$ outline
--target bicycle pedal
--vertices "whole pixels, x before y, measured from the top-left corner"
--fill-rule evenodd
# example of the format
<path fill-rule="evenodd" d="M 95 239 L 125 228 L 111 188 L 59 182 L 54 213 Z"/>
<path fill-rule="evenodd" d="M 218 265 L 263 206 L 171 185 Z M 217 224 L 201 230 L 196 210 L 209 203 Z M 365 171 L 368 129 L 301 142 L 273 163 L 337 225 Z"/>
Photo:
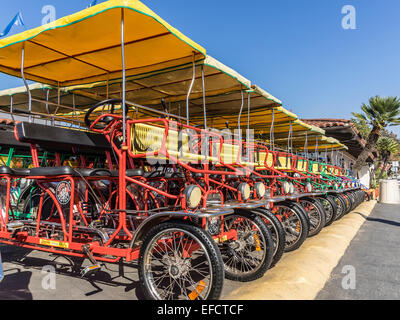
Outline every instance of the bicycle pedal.
<path fill-rule="evenodd" d="M 98 272 L 101 268 L 102 267 L 98 264 L 93 265 L 89 266 L 88 266 L 84 268 L 81 272 L 81 277 L 89 276 Z"/>

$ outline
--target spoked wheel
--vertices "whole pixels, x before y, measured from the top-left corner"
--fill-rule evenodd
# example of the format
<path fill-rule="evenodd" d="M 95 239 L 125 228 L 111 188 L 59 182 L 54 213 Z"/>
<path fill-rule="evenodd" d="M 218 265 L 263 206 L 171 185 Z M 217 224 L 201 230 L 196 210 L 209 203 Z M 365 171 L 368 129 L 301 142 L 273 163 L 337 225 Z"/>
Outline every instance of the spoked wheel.
<path fill-rule="evenodd" d="M 285 250 L 285 246 L 286 238 L 285 231 L 282 224 L 278 218 L 270 211 L 264 208 L 259 208 L 254 210 L 259 213 L 264 221 L 267 225 L 271 233 L 272 238 L 274 242 L 274 248 L 273 257 L 270 268 L 274 267 L 281 258 Z"/>
<path fill-rule="evenodd" d="M 344 215 L 346 211 L 346 205 L 344 200 L 340 195 L 336 194 L 333 198 L 337 206 L 337 211 L 336 220 L 337 220 L 341 219 Z"/>
<path fill-rule="evenodd" d="M 359 204 L 357 200 L 356 194 L 352 191 L 348 193 L 349 197 L 351 200 L 352 204 L 351 211 L 355 210 Z"/>
<path fill-rule="evenodd" d="M 318 200 L 311 198 L 304 198 L 299 200 L 300 203 L 306 211 L 308 215 L 310 218 L 310 226 L 309 235 L 307 236 L 311 237 L 317 235 L 322 229 L 325 226 L 326 220 L 325 210 L 323 208 L 321 204 Z"/>
<path fill-rule="evenodd" d="M 299 210 L 294 209 L 289 203 L 284 202 L 273 205 L 275 206 L 272 211 L 278 218 L 280 220 L 285 231 L 285 252 L 289 252 L 295 250 L 300 247 L 307 238 L 309 231 L 309 226 L 307 218 L 303 213 Z"/>
<path fill-rule="evenodd" d="M 330 196 L 325 196 L 327 197 L 321 197 L 317 198 L 321 203 L 325 211 L 326 216 L 326 220 L 325 227 L 331 225 L 336 218 L 337 212 L 337 207 L 335 203 Z"/>
<path fill-rule="evenodd" d="M 237 239 L 225 241 L 219 246 L 224 264 L 226 278 L 236 281 L 245 282 L 252 281 L 263 276 L 270 266 L 272 261 L 274 249 L 274 243 L 270 232 L 265 222 L 257 215 L 251 212 L 238 210 L 234 214 L 224 217 L 224 232 L 230 232 L 234 231 L 237 235 Z"/>
<path fill-rule="evenodd" d="M 219 298 L 222 290 L 224 278 L 224 271 L 222 259 L 217 246 L 209 234 L 202 229 L 192 225 L 178 221 L 162 223 L 152 228 L 147 234 L 140 249 L 139 264 L 139 276 L 140 282 L 143 287 L 146 298 L 154 300 L 213 300 Z"/>
<path fill-rule="evenodd" d="M 342 200 L 344 204 L 344 215 L 350 212 L 351 210 L 351 203 L 347 195 L 343 193 L 338 195 Z"/>

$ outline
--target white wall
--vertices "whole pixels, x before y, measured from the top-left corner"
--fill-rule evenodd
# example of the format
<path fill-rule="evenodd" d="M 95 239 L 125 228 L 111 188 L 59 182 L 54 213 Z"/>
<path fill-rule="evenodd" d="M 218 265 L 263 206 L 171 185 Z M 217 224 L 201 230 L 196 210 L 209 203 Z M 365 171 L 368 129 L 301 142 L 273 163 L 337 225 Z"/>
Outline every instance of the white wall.
<path fill-rule="evenodd" d="M 370 169 L 368 165 L 364 165 L 358 173 L 358 177 L 363 185 L 369 189 L 370 187 Z"/>

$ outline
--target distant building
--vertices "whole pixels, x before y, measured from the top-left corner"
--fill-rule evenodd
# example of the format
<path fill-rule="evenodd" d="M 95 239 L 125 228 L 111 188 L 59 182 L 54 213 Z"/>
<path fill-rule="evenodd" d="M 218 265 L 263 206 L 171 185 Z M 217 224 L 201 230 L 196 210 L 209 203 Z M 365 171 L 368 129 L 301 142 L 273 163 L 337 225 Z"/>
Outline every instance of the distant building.
<path fill-rule="evenodd" d="M 340 151 L 343 155 L 342 163 L 344 168 L 351 170 L 354 163 L 366 145 L 366 141 L 361 136 L 361 135 L 355 126 L 350 120 L 340 119 L 303 119 L 301 120 L 307 123 L 319 127 L 325 130 L 327 136 L 335 138 L 348 147 L 348 151 Z M 364 186 L 370 188 L 371 167 L 374 163 L 374 159 L 376 155 L 371 153 L 364 167 L 359 171 L 358 176 Z"/>
<path fill-rule="evenodd" d="M 400 171 L 399 165 L 399 161 L 393 161 L 392 164 L 392 169 L 391 167 L 392 172 L 396 175 L 398 175 Z"/>

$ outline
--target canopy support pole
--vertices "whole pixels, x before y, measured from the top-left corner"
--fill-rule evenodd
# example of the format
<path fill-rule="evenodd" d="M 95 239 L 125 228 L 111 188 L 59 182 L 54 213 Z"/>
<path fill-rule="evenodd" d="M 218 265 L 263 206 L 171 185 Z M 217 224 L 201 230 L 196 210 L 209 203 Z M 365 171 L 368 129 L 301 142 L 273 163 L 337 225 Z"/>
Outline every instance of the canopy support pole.
<path fill-rule="evenodd" d="M 59 106 L 57 106 L 53 115 L 52 124 L 52 126 L 55 126 L 55 118 L 54 118 L 56 115 L 59 109 L 60 103 L 61 103 L 60 92 L 60 88 L 58 84 L 57 97 L 57 105 Z"/>
<path fill-rule="evenodd" d="M 305 143 L 304 147 L 305 153 L 305 158 L 308 159 L 308 134 L 306 131 L 305 138 Z"/>
<path fill-rule="evenodd" d="M 327 146 L 326 144 L 325 151 L 325 161 L 327 164 L 328 160 L 328 155 Z"/>
<path fill-rule="evenodd" d="M 204 70 L 204 66 L 202 66 L 202 82 L 203 100 L 203 107 L 204 123 L 204 127 L 206 131 L 207 129 L 207 122 L 206 109 L 206 105 L 205 88 L 205 83 Z"/>
<path fill-rule="evenodd" d="M 319 154 L 318 156 L 318 135 L 316 138 L 315 156 L 315 160 L 318 161 L 319 161 L 318 158 Z"/>
<path fill-rule="evenodd" d="M 196 71 L 195 62 L 195 53 L 193 53 L 193 75 L 192 79 L 188 92 L 186 100 L 186 117 L 188 127 L 189 125 L 189 118 L 190 120 L 189 113 L 189 100 L 192 90 L 195 80 Z"/>
<path fill-rule="evenodd" d="M 22 78 L 28 94 L 28 110 L 29 114 L 28 119 L 29 122 L 32 122 L 31 109 L 32 108 L 31 93 L 24 74 L 24 64 L 25 48 L 25 44 L 24 42 L 22 47 L 21 66 L 21 78 Z"/>
<path fill-rule="evenodd" d="M 244 97 L 243 90 L 241 90 L 241 106 L 238 118 L 238 125 L 239 139 L 243 138 L 242 137 L 241 126 L 241 115 L 243 110 L 244 104 Z"/>
<path fill-rule="evenodd" d="M 288 135 L 288 140 L 287 151 L 289 154 L 292 150 L 292 138 L 291 140 L 292 136 L 292 120 L 290 120 L 290 127 Z"/>
<path fill-rule="evenodd" d="M 275 151 L 274 138 L 274 115 L 275 117 L 274 112 L 274 107 L 272 110 L 272 119 L 270 131 L 270 143 L 272 151 Z"/>
<path fill-rule="evenodd" d="M 124 30 L 124 9 L 121 9 L 121 42 L 122 64 L 122 100 L 123 132 L 123 143 L 125 146 L 126 142 L 126 107 L 125 103 L 126 99 L 126 72 L 125 55 L 125 51 Z"/>
<path fill-rule="evenodd" d="M 47 89 L 46 94 L 46 101 L 45 108 L 46 106 L 46 111 L 50 117 L 49 103 L 48 105 L 49 98 L 49 95 L 50 89 Z M 47 126 L 48 117 L 46 120 L 46 124 Z"/>
<path fill-rule="evenodd" d="M 122 108 L 123 134 L 123 140 L 122 144 L 121 151 L 118 156 L 119 174 L 118 184 L 119 186 L 119 210 L 121 210 L 119 213 L 119 226 L 117 227 L 117 231 L 123 229 L 129 236 L 129 230 L 127 233 L 126 224 L 126 212 L 123 210 L 126 210 L 126 191 L 127 183 L 126 179 L 127 159 L 127 147 L 126 142 L 127 138 L 126 115 L 126 91 L 126 76 L 125 51 L 124 28 L 124 8 L 121 8 L 121 52 L 122 74 L 122 103 L 121 110 Z"/>
<path fill-rule="evenodd" d="M 250 140 L 250 117 L 251 101 L 251 94 L 252 93 L 248 92 L 248 109 L 247 124 L 246 141 L 249 142 Z"/>
<path fill-rule="evenodd" d="M 106 88 L 106 99 L 109 99 L 109 73 L 107 73 L 107 77 Z"/>
<path fill-rule="evenodd" d="M 13 95 L 11 95 L 10 108 L 10 112 L 12 120 L 15 121 L 13 113 Z"/>

